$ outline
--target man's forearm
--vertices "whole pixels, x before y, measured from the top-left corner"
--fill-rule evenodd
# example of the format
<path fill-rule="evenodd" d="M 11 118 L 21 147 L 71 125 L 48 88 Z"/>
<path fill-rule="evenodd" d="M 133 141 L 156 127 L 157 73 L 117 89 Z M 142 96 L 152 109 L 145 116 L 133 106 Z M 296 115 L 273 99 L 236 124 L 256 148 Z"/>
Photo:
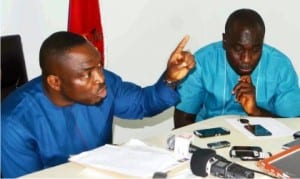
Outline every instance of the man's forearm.
<path fill-rule="evenodd" d="M 174 129 L 178 129 L 177 128 L 185 126 L 191 124 L 195 122 L 196 115 L 191 114 L 187 113 L 184 112 L 177 109 L 175 109 L 174 114 Z"/>
<path fill-rule="evenodd" d="M 260 107 L 256 107 L 258 108 L 252 113 L 247 114 L 250 116 L 254 116 L 267 117 L 281 117 L 272 113 L 267 110 L 264 109 Z"/>

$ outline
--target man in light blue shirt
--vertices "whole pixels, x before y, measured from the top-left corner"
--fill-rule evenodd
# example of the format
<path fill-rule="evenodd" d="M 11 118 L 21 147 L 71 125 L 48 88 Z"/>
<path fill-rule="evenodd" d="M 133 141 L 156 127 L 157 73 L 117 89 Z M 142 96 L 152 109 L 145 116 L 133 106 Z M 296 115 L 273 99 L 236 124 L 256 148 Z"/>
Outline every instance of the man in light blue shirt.
<path fill-rule="evenodd" d="M 300 92 L 297 75 L 288 57 L 276 49 L 263 43 L 265 31 L 264 21 L 257 12 L 249 9 L 241 9 L 232 13 L 227 20 L 223 37 L 223 41 L 210 44 L 198 50 L 195 54 L 196 66 L 178 88 L 181 97 L 181 101 L 176 107 L 174 114 L 175 129 L 176 128 L 201 120 L 220 115 L 225 115 L 234 114 L 239 115 L 279 117 L 291 117 L 300 116 Z"/>

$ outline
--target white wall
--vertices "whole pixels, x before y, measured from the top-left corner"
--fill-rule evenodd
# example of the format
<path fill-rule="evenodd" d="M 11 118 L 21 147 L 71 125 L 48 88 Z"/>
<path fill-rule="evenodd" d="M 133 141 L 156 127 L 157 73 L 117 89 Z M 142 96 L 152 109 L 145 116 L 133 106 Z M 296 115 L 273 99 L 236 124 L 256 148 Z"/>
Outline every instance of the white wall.
<path fill-rule="evenodd" d="M 224 1 L 216 0 L 125 0 L 100 0 L 106 52 L 106 68 L 116 72 L 126 80 L 133 81 L 143 86 L 154 83 L 165 68 L 170 53 L 185 34 L 189 34 L 191 39 L 186 48 L 193 52 L 198 48 L 213 41 L 220 40 L 224 28 L 225 20 L 232 11 L 238 8 L 254 8 L 263 16 L 266 26 L 266 34 L 265 41 L 286 53 L 291 59 L 296 68 L 298 75 L 300 74 L 300 53 L 299 49 L 300 35 L 299 11 L 300 3 L 296 0 L 283 1 L 262 0 L 228 0 Z M 1 0 L 1 35 L 19 33 L 22 37 L 27 69 L 30 79 L 40 74 L 38 59 L 39 48 L 43 40 L 54 31 L 67 30 L 68 0 Z M 173 129 L 172 114 L 172 108 L 153 119 L 147 119 L 140 121 L 115 120 L 115 129 L 114 142 L 119 143 L 133 137 L 142 138 L 158 134 Z"/>
<path fill-rule="evenodd" d="M 64 30 L 67 28 L 68 8 L 68 0 L 0 0 L 1 14 L 1 35 L 14 34 L 20 34 L 22 39 L 23 44 L 23 48 L 29 80 L 40 74 L 40 70 L 38 62 L 39 49 L 41 45 L 43 40 L 48 36 L 55 31 L 60 30 Z"/>

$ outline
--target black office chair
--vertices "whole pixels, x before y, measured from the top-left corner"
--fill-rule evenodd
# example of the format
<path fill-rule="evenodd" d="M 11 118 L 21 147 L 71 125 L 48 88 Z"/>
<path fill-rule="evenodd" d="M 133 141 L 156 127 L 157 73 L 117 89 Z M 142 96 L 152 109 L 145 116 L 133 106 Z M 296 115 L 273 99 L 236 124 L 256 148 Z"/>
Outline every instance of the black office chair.
<path fill-rule="evenodd" d="M 1 101 L 11 92 L 28 81 L 27 73 L 26 69 L 24 56 L 23 52 L 21 39 L 20 35 L 9 35 L 7 36 L 1 36 Z"/>

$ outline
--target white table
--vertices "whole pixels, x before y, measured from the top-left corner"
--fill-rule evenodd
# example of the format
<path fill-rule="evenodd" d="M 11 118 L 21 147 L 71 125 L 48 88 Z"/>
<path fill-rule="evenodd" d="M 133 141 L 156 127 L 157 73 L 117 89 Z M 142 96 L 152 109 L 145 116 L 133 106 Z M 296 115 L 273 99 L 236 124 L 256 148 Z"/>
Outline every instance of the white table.
<path fill-rule="evenodd" d="M 177 129 L 163 135 L 158 136 L 150 138 L 145 140 L 146 143 L 152 144 L 160 147 L 167 148 L 166 139 L 172 134 L 191 133 L 194 129 L 216 127 L 221 126 L 230 129 L 231 132 L 230 135 L 220 136 L 205 138 L 201 138 L 195 137 L 193 143 L 198 146 L 203 148 L 207 148 L 207 143 L 215 141 L 224 140 L 230 140 L 231 146 L 236 145 L 256 145 L 261 147 L 263 151 L 270 152 L 274 154 L 279 152 L 283 150 L 281 145 L 294 139 L 290 136 L 280 137 L 268 139 L 251 139 L 246 136 L 227 122 L 228 119 L 233 120 L 238 120 L 241 116 L 220 116 Z M 24 176 L 21 178 L 89 178 L 91 177 L 122 178 L 124 177 L 107 171 L 95 170 L 89 169 L 83 166 L 73 163 L 70 162 L 60 165 L 36 172 Z M 242 161 L 239 159 L 230 159 L 229 154 L 230 147 L 225 148 L 216 150 L 217 154 L 222 156 L 232 161 L 252 169 L 259 170 L 257 166 L 255 161 Z M 300 118 L 276 118 L 276 119 L 290 128 L 296 131 L 300 131 Z M 256 178 L 267 178 L 265 175 L 255 174 Z M 189 163 L 185 167 L 189 169 Z"/>

